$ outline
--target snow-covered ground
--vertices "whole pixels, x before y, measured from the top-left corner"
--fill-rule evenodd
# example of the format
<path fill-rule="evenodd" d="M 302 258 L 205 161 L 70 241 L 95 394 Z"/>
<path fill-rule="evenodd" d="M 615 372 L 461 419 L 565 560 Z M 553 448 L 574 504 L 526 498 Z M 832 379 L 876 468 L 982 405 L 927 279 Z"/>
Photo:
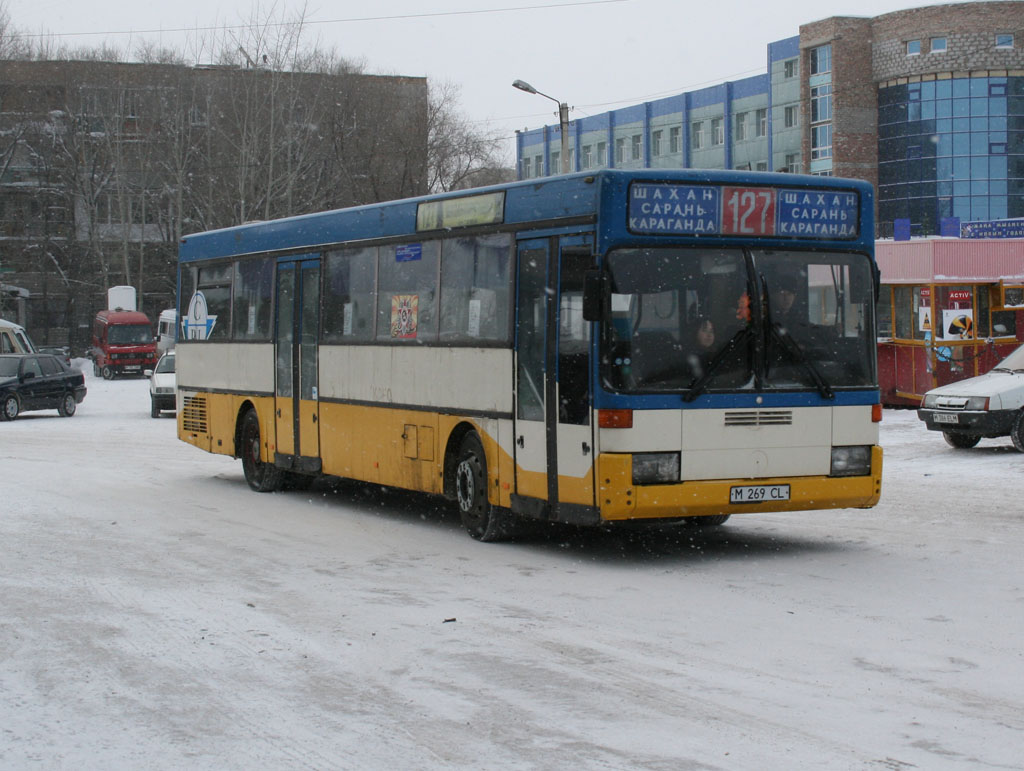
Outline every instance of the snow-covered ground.
<path fill-rule="evenodd" d="M 176 440 L 173 418 L 150 419 L 146 380 L 104 382 L 87 372 L 88 395 L 71 420 L 51 412 L 29 413 L 0 427 L 0 765 L 4 769 L 499 768 L 540 769 L 1020 769 L 1024 763 L 1024 459 L 1006 439 L 955 452 L 907 411 L 886 411 L 882 432 L 886 464 L 882 503 L 875 509 L 737 517 L 714 533 L 682 529 L 618 533 L 560 530 L 497 546 L 477 543 L 462 533 L 456 513 L 425 497 L 346 485 L 265 496 L 247 490 L 239 462 L 201 452 Z"/>

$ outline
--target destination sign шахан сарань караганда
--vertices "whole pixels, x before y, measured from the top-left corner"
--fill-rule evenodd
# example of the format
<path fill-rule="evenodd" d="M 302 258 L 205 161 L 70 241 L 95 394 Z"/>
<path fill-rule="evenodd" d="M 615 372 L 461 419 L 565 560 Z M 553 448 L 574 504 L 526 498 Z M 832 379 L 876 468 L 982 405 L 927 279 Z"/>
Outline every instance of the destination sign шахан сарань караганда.
<path fill-rule="evenodd" d="M 763 187 L 682 185 L 651 183 L 634 183 L 630 189 L 628 208 L 629 229 L 635 233 L 689 235 L 727 235 L 762 237 L 771 236 L 816 239 L 852 239 L 858 235 L 859 196 L 855 192 Z"/>

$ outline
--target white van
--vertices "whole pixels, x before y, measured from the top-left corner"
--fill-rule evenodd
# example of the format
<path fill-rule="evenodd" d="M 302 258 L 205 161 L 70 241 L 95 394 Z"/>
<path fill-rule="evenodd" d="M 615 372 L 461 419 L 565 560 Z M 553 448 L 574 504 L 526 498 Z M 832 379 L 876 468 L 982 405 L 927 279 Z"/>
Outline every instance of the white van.
<path fill-rule="evenodd" d="M 177 313 L 175 309 L 166 309 L 160 312 L 157 328 L 157 354 L 161 355 L 169 350 L 173 349 L 175 345 L 176 335 Z"/>
<path fill-rule="evenodd" d="M 24 328 L 15 323 L 0 319 L 0 353 L 31 353 L 37 350 L 27 335 Z"/>

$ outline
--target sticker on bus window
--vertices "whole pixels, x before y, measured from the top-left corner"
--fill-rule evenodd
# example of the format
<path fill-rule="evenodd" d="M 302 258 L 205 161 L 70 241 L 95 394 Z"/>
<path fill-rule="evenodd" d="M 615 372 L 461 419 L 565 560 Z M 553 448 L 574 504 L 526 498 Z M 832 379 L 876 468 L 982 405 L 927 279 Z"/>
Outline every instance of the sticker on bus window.
<path fill-rule="evenodd" d="M 209 314 L 207 302 L 204 293 L 199 290 L 192 295 L 187 314 L 182 321 L 182 332 L 185 340 L 206 340 L 210 338 L 218 316 Z"/>
<path fill-rule="evenodd" d="M 391 305 L 391 322 L 390 329 L 392 338 L 401 339 L 411 339 L 417 337 L 418 315 L 418 295 L 393 295 Z"/>

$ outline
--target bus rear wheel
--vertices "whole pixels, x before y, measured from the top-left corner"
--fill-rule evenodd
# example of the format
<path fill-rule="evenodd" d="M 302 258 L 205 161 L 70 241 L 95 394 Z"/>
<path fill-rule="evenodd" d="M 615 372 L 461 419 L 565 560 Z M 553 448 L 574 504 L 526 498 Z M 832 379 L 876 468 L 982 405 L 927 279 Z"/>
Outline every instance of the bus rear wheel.
<path fill-rule="evenodd" d="M 245 479 L 250 488 L 257 492 L 273 492 L 279 488 L 282 480 L 282 471 L 271 463 L 263 462 L 261 458 L 261 440 L 259 420 L 256 410 L 250 409 L 243 418 L 240 434 L 240 451 Z"/>
<path fill-rule="evenodd" d="M 515 517 L 510 511 L 489 504 L 487 491 L 488 479 L 485 454 L 479 438 L 475 433 L 470 433 L 462 440 L 455 467 L 455 491 L 462 524 L 472 538 L 484 542 L 492 542 L 501 540 L 513 534 Z"/>

